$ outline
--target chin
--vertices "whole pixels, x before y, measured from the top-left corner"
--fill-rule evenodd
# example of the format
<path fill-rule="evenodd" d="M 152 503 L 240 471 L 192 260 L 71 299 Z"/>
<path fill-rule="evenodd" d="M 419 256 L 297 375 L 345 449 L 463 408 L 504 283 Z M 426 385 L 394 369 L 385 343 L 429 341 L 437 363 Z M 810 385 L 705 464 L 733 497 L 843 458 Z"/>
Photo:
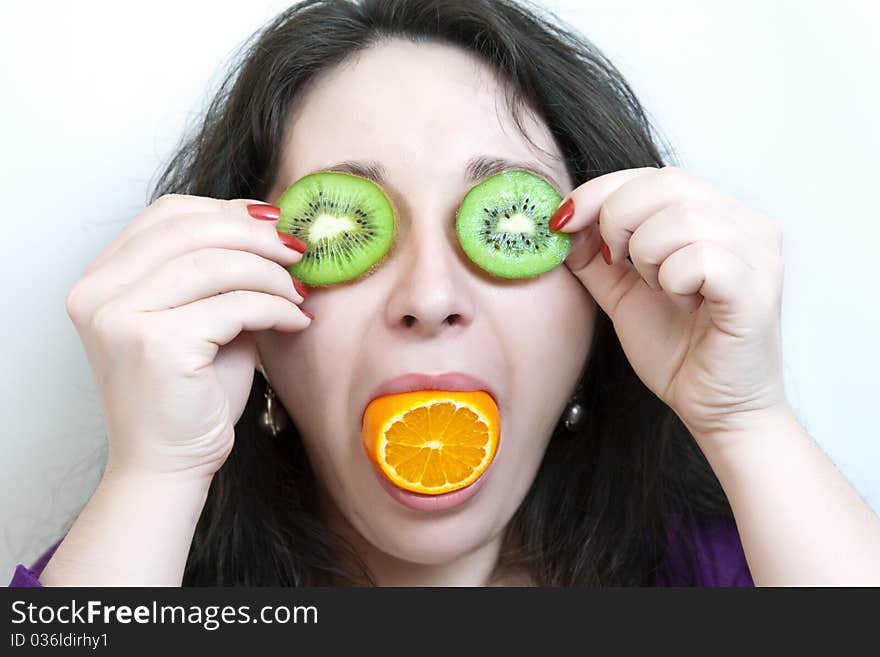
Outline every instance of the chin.
<path fill-rule="evenodd" d="M 493 538 L 492 522 L 482 514 L 478 514 L 476 508 L 468 511 L 460 510 L 448 515 L 436 514 L 408 515 L 394 514 L 372 520 L 368 539 L 376 548 L 393 557 L 410 562 L 425 565 L 438 565 L 452 561 L 483 546 Z"/>

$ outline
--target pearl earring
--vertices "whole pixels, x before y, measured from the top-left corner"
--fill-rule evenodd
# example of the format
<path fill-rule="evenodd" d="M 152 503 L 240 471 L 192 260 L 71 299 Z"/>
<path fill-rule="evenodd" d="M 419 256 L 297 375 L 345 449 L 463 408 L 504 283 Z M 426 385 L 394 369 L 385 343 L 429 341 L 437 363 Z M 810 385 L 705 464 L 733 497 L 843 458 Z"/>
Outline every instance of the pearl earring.
<path fill-rule="evenodd" d="M 277 399 L 277 395 L 272 388 L 264 369 L 261 363 L 260 370 L 266 382 L 266 389 L 264 393 L 264 397 L 266 401 L 265 409 L 260 414 L 258 420 L 260 428 L 263 432 L 275 437 L 285 428 L 288 422 L 288 418 L 286 413 Z"/>
<path fill-rule="evenodd" d="M 563 422 L 564 426 L 568 431 L 573 432 L 577 430 L 583 422 L 584 414 L 584 410 L 580 395 L 583 386 L 579 385 L 576 391 L 570 400 L 563 416 Z"/>
<path fill-rule="evenodd" d="M 567 408 L 564 423 L 565 428 L 570 431 L 574 431 L 582 423 L 583 413 L 582 405 L 576 402 L 571 402 Z"/>

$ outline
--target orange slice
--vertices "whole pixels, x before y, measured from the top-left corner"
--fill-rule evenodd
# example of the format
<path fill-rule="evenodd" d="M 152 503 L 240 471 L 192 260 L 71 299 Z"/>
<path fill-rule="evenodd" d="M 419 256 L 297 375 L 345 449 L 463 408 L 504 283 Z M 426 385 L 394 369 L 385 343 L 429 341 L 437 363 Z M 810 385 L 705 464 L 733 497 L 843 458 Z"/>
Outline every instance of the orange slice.
<path fill-rule="evenodd" d="M 363 446 L 369 458 L 384 476 L 399 487 L 422 494 L 442 494 L 465 487 L 476 480 L 489 466 L 497 451 L 500 435 L 500 414 L 492 396 L 483 391 L 420 390 L 381 396 L 370 402 L 365 411 L 362 429 Z"/>

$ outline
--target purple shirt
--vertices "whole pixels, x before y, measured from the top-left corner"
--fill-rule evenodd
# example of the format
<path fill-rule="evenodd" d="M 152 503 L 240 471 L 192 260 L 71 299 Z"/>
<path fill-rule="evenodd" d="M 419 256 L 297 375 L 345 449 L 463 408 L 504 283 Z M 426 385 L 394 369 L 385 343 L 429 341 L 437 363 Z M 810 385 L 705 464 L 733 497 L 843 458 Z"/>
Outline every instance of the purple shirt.
<path fill-rule="evenodd" d="M 697 530 L 693 532 L 694 546 L 689 548 L 681 540 L 681 536 L 674 529 L 668 552 L 657 575 L 657 586 L 720 587 L 755 587 L 753 582 L 735 523 L 728 521 L 699 524 Z M 39 577 L 58 545 L 60 540 L 38 558 L 30 568 L 18 563 L 9 587 L 42 587 Z"/>
<path fill-rule="evenodd" d="M 696 529 L 689 532 L 694 544 L 690 545 L 683 542 L 680 521 L 676 518 L 671 523 L 669 548 L 657 574 L 656 586 L 721 587 L 755 587 L 734 520 L 729 520 L 697 522 Z"/>

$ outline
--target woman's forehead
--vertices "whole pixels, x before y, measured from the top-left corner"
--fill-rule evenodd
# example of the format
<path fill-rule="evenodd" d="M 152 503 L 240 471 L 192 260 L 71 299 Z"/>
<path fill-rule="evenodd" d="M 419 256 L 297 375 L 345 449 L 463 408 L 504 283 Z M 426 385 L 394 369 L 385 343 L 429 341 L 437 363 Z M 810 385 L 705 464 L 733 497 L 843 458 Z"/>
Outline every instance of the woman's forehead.
<path fill-rule="evenodd" d="M 458 172 L 463 182 L 474 169 L 477 158 L 502 158 L 530 165 L 545 172 L 561 186 L 567 185 L 565 166 L 532 146 L 516 127 L 506 105 L 503 88 L 491 81 L 491 74 L 479 68 L 469 54 L 450 46 L 394 42 L 371 48 L 353 60 L 317 78 L 292 114 L 280 179 L 289 182 L 312 171 L 343 162 L 372 163 L 394 179 L 408 172 L 446 177 Z M 527 113 L 522 117 L 530 138 L 545 151 L 559 155 L 550 133 L 542 122 Z"/>

